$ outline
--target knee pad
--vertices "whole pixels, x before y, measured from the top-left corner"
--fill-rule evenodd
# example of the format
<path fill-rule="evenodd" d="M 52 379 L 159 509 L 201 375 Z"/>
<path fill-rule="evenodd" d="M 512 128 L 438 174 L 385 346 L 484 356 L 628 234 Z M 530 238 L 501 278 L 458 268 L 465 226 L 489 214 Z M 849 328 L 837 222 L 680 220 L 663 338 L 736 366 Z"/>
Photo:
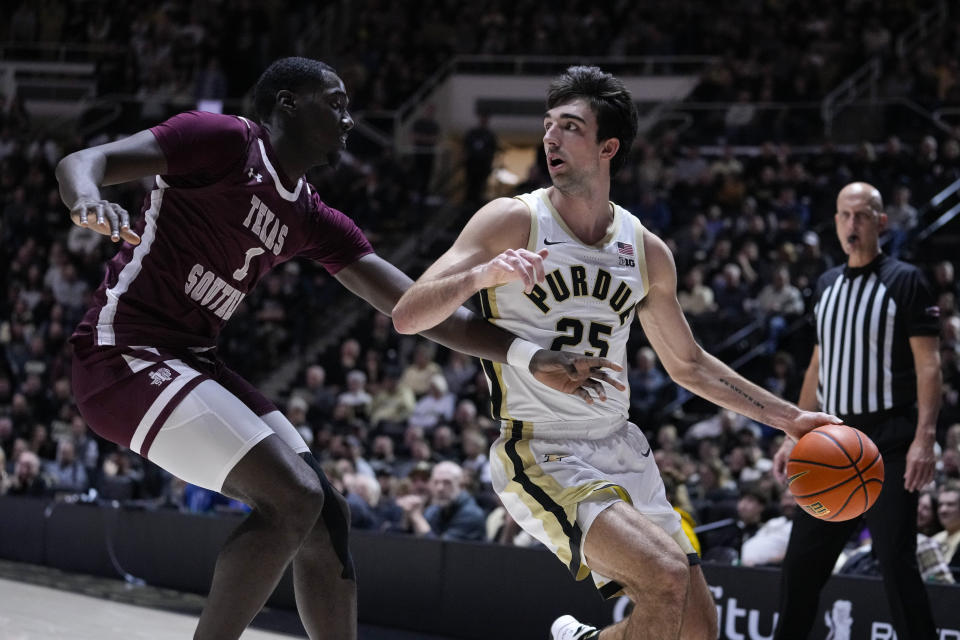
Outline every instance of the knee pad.
<path fill-rule="evenodd" d="M 324 502 L 321 512 L 321 517 L 330 537 L 333 548 L 343 568 L 340 576 L 345 579 L 355 580 L 355 569 L 349 546 L 350 515 L 348 506 L 345 500 L 333 486 L 323 471 L 319 463 L 311 453 L 307 452 L 300 455 L 316 473 L 322 485 L 324 494 Z"/>

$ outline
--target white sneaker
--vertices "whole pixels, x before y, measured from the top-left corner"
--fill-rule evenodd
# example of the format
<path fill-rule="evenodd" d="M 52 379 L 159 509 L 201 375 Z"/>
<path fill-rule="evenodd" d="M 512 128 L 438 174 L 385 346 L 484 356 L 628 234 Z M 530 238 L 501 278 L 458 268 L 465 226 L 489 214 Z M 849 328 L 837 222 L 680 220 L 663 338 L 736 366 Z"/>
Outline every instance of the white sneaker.
<path fill-rule="evenodd" d="M 551 636 L 552 640 L 586 640 L 597 636 L 597 628 L 581 623 L 570 615 L 563 615 L 555 620 L 551 626 Z"/>

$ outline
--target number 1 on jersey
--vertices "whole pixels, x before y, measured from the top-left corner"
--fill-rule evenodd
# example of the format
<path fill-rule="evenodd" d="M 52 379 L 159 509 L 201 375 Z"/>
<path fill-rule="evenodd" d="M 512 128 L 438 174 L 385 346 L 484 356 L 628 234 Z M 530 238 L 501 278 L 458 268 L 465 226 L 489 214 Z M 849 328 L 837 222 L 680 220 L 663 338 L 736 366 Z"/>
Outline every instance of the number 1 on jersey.
<path fill-rule="evenodd" d="M 242 281 L 248 273 L 251 262 L 253 258 L 264 253 L 264 249 L 260 247 L 254 247 L 247 250 L 243 267 L 240 268 L 234 271 L 233 278 L 238 281 Z"/>

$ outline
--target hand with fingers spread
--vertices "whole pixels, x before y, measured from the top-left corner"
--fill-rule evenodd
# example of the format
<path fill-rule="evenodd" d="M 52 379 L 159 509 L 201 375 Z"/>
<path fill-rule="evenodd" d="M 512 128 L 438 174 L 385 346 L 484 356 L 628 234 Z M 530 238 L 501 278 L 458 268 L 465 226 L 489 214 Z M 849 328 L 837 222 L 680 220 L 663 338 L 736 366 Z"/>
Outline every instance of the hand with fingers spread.
<path fill-rule="evenodd" d="M 619 372 L 623 370 L 622 366 L 606 358 L 587 356 L 570 352 L 541 349 L 534 354 L 529 366 L 530 371 L 539 382 L 564 393 L 576 395 L 589 404 L 594 404 L 594 397 L 604 402 L 607 398 L 604 383 L 608 384 L 620 391 L 624 391 L 626 387 L 607 373 L 606 369 Z"/>
<path fill-rule="evenodd" d="M 508 249 L 488 262 L 477 267 L 479 275 L 479 288 L 489 288 L 517 280 L 523 280 L 525 293 L 530 293 L 536 284 L 543 281 L 545 276 L 543 261 L 548 254 L 548 249 L 542 249 L 537 252 L 532 252 L 525 249 Z"/>
<path fill-rule="evenodd" d="M 118 205 L 102 199 L 86 198 L 81 197 L 71 208 L 70 216 L 74 224 L 83 227 L 87 227 L 103 235 L 109 236 L 113 242 L 118 242 L 122 239 L 134 245 L 140 244 L 140 236 L 130 229 L 130 218 L 128 212 Z"/>

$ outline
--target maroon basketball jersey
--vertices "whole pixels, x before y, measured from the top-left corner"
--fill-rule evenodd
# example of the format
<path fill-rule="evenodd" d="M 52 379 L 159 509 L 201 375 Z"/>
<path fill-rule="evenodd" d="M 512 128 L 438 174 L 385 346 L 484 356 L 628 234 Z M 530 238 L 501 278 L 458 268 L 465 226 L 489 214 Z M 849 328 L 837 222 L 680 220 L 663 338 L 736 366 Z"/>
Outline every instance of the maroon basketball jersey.
<path fill-rule="evenodd" d="M 126 243 L 108 264 L 105 279 L 94 295 L 94 303 L 75 334 L 91 335 L 97 345 L 138 345 L 177 348 L 214 347 L 219 332 L 249 291 L 271 268 L 298 255 L 317 261 L 332 274 L 374 250 L 357 226 L 342 213 L 325 205 L 302 176 L 293 184 L 282 174 L 265 130 L 243 117 L 187 111 L 151 129 L 165 155 L 169 168 L 146 198 L 135 228 L 142 240 L 137 247 Z"/>

